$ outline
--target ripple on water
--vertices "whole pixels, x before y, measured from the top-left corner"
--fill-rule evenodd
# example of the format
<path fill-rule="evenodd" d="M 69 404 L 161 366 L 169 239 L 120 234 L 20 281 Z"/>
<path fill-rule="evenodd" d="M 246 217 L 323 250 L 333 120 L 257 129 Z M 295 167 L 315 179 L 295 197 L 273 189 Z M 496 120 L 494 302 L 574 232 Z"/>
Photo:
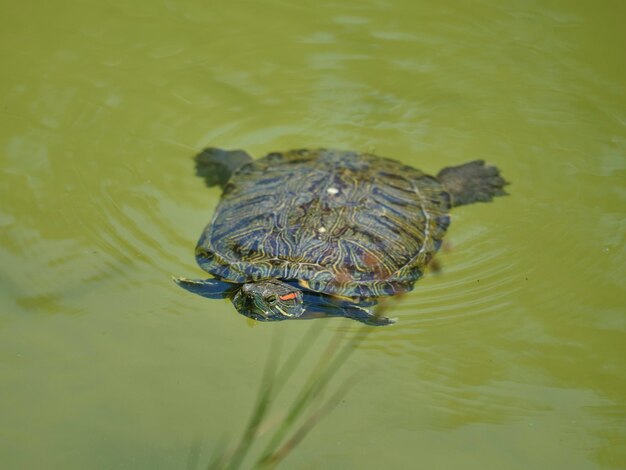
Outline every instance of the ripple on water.
<path fill-rule="evenodd" d="M 517 310 L 515 299 L 527 284 L 528 266 L 520 265 L 520 261 L 500 237 L 495 226 L 486 227 L 473 225 L 464 229 L 455 227 L 455 232 L 446 240 L 454 242 L 455 247 L 439 254 L 437 259 L 443 266 L 442 271 L 437 273 L 427 272 L 425 278 L 417 282 L 413 291 L 402 297 L 387 301 L 385 315 L 398 318 L 396 324 L 371 336 L 365 346 L 388 354 L 409 353 L 423 353 L 426 346 L 442 340 L 441 336 L 459 334 L 464 328 L 467 333 L 481 328 L 483 335 L 488 330 L 496 331 L 503 328 L 503 322 Z"/>
<path fill-rule="evenodd" d="M 495 248 L 493 244 L 482 239 L 488 234 L 482 234 L 477 238 L 467 240 L 463 245 L 472 244 L 464 253 L 440 255 L 444 270 L 440 273 L 427 274 L 428 278 L 416 284 L 415 289 L 403 299 L 397 307 L 398 312 L 402 312 L 402 324 L 422 327 L 426 324 L 440 324 L 505 308 L 509 305 L 508 298 L 520 288 L 520 271 L 504 248 Z"/>

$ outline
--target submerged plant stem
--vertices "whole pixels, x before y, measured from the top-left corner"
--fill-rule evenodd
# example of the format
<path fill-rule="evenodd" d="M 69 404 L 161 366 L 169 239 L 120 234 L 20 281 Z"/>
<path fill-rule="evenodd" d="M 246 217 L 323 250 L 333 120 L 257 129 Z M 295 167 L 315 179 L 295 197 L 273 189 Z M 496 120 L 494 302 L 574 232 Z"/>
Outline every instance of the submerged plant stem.
<path fill-rule="evenodd" d="M 366 328 L 356 332 L 348 342 L 337 352 L 341 339 L 345 335 L 345 331 L 339 329 L 329 343 L 300 394 L 293 403 L 285 419 L 264 450 L 259 460 L 259 465 L 269 465 L 278 448 L 297 418 L 303 414 L 314 399 L 322 393 L 330 380 L 345 362 L 358 345 L 366 336 L 370 329 Z M 295 437 L 292 437 L 293 442 L 299 442 Z M 292 449 L 292 447 L 285 447 L 285 449 Z M 318 421 L 313 419 L 313 423 Z"/>

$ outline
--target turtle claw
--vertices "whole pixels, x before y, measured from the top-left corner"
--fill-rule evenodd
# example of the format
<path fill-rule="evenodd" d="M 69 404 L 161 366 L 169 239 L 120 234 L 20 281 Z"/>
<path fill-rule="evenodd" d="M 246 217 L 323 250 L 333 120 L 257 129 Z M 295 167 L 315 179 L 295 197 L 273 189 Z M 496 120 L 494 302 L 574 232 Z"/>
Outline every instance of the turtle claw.
<path fill-rule="evenodd" d="M 397 319 L 374 315 L 372 315 L 371 318 L 365 320 L 363 323 L 373 326 L 386 326 L 391 325 L 396 323 Z"/>

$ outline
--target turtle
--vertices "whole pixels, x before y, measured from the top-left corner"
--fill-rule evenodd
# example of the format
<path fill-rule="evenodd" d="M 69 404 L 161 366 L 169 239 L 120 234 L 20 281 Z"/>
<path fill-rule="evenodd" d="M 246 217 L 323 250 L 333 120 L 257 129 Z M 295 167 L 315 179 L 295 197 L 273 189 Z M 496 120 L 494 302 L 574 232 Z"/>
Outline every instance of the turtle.
<path fill-rule="evenodd" d="M 388 325 L 396 321 L 380 315 L 376 306 L 381 299 L 406 293 L 422 275 L 440 246 L 450 222 L 449 212 L 453 207 L 488 201 L 505 194 L 505 181 L 497 168 L 479 160 L 444 168 L 435 177 L 395 160 L 368 153 L 320 148 L 273 152 L 255 160 L 243 150 L 224 150 L 209 146 L 195 157 L 197 175 L 203 177 L 207 186 L 221 186 L 222 194 L 212 219 L 202 233 L 195 249 L 196 263 L 214 277 L 207 279 L 174 278 L 175 282 L 187 290 L 205 297 L 230 299 L 239 313 L 258 321 L 271 321 L 340 316 L 377 326 Z"/>

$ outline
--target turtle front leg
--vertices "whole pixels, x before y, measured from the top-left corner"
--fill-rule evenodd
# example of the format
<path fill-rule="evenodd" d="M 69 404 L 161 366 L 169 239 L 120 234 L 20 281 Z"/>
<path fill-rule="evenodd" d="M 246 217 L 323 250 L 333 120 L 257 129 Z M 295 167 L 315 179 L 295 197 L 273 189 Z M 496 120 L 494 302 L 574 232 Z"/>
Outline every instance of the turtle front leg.
<path fill-rule="evenodd" d="M 370 308 L 375 307 L 377 303 L 377 299 L 363 299 L 358 303 L 354 303 L 340 298 L 304 291 L 303 296 L 304 303 L 306 307 L 306 313 L 299 318 L 308 319 L 330 317 L 343 317 L 352 319 L 371 326 L 383 326 L 395 323 L 395 320 L 382 316 L 382 309 L 375 309 L 373 312 Z"/>
<path fill-rule="evenodd" d="M 225 282 L 216 279 L 194 280 L 181 277 L 178 278 L 174 277 L 173 280 L 178 285 L 191 292 L 210 299 L 220 299 L 229 298 L 239 285 Z"/>
<path fill-rule="evenodd" d="M 371 326 L 385 326 L 396 323 L 396 320 L 383 316 L 367 308 L 356 305 L 352 306 L 344 307 L 343 316 Z"/>
<path fill-rule="evenodd" d="M 194 158 L 195 160 L 196 175 L 204 178 L 206 185 L 210 187 L 218 185 L 224 188 L 234 171 L 244 164 L 252 161 L 252 159 L 245 151 L 239 150 L 234 150 L 230 151 L 212 147 L 205 149 Z"/>

